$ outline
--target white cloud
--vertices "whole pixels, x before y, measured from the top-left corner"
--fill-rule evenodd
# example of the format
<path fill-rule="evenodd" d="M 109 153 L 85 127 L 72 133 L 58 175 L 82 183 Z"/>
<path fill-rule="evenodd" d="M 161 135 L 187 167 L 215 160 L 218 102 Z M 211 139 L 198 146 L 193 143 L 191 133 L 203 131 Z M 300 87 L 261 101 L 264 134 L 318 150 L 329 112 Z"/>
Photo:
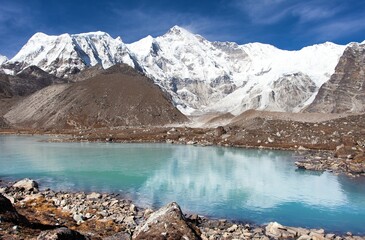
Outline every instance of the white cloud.
<path fill-rule="evenodd" d="M 26 28 L 26 27 L 31 25 L 32 24 L 31 17 L 28 13 L 29 13 L 29 9 L 25 6 L 22 6 L 18 4 L 13 3 L 10 1 L 3 3 L 0 9 L 0 33 L 5 33 L 10 30 L 9 29 L 9 25 L 13 26 L 14 27 L 21 27 Z"/>
<path fill-rule="evenodd" d="M 301 23 L 307 22 L 329 18 L 333 16 L 337 13 L 342 10 L 340 5 L 334 5 L 335 0 L 331 3 L 321 0 L 311 0 L 307 1 L 291 0 L 264 0 L 260 1 L 254 0 L 236 0 L 234 5 L 249 17 L 252 22 L 254 23 L 267 25 L 274 24 L 287 17 L 298 17 Z"/>
<path fill-rule="evenodd" d="M 156 10 L 152 11 L 147 11 L 144 9 L 114 9 L 113 12 L 117 15 L 121 22 L 115 24 L 117 28 L 119 28 L 118 32 L 122 32 L 122 38 L 128 38 L 128 34 L 140 38 L 149 34 L 155 37 L 164 34 L 167 30 L 175 25 L 178 25 L 186 29 L 191 32 L 213 39 L 213 40 L 221 36 L 221 31 L 219 30 L 230 24 L 229 21 L 222 21 L 219 19 L 212 17 L 205 17 L 197 14 L 178 12 L 168 12 Z"/>
<path fill-rule="evenodd" d="M 309 30 L 309 34 L 313 35 L 316 39 L 320 41 L 324 41 L 330 39 L 337 39 L 342 37 L 346 37 L 352 34 L 365 30 L 365 17 L 360 18 L 355 16 L 351 18 L 339 19 L 325 23 L 322 24 L 314 28 L 310 31 Z"/>

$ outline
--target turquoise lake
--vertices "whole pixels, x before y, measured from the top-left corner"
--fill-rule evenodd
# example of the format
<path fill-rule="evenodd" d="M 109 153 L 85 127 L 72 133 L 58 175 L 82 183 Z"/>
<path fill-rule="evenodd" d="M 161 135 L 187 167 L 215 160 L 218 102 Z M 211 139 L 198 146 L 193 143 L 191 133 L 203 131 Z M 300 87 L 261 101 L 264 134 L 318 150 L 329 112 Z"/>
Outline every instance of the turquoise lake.
<path fill-rule="evenodd" d="M 178 202 L 184 212 L 196 213 L 210 217 L 252 222 L 258 224 L 276 221 L 284 225 L 318 228 L 323 228 L 329 231 L 342 233 L 350 231 L 356 234 L 365 234 L 365 178 L 350 178 L 325 172 L 324 173 L 296 170 L 292 152 L 214 147 L 201 147 L 165 144 L 70 143 L 58 143 L 40 142 L 46 137 L 0 136 L 0 178 L 12 180 L 28 177 L 37 180 L 43 188 L 67 191 L 94 191 L 119 193 L 135 201 L 138 205 L 157 208 L 172 201 Z"/>

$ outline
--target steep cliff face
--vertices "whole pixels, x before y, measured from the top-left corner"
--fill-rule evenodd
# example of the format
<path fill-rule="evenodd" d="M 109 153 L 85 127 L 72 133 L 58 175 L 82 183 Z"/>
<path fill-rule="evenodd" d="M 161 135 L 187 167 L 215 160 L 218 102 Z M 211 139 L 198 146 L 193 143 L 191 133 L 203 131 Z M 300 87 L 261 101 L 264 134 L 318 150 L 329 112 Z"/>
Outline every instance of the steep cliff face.
<path fill-rule="evenodd" d="M 360 113 L 365 112 L 365 44 L 358 44 L 354 43 L 347 47 L 339 61 L 339 62 L 335 69 L 335 73 L 331 76 L 330 80 L 321 87 L 313 103 L 304 110 L 308 112 L 343 113 Z"/>

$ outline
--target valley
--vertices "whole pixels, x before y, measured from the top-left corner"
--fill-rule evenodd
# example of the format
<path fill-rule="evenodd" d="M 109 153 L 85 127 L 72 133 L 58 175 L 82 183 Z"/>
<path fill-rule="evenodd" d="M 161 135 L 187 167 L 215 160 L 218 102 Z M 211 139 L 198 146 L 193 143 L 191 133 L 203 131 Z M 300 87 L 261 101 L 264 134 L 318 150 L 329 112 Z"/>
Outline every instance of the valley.
<path fill-rule="evenodd" d="M 36 143 L 27 141 L 23 148 L 31 153 L 36 144 L 56 144 L 47 146 L 68 146 L 70 153 L 78 143 L 105 148 L 109 151 L 94 152 L 100 168 L 112 166 L 101 160 L 111 152 L 110 146 L 126 148 L 132 143 L 138 143 L 144 148 L 135 150 L 146 158 L 153 156 L 152 162 L 163 157 L 163 150 L 147 152 L 151 143 L 161 143 L 165 148 L 178 149 L 179 157 L 191 152 L 194 147 L 210 156 L 209 149 L 216 149 L 217 159 L 228 161 L 224 152 L 257 149 L 256 161 L 264 150 L 284 150 L 294 155 L 290 159 L 290 173 L 337 178 L 346 178 L 354 189 L 362 189 L 363 185 L 357 185 L 365 176 L 365 42 L 342 45 L 326 42 L 291 51 L 279 49 L 269 44 L 251 43 L 240 45 L 233 42 L 212 42 L 179 26 L 175 26 L 159 37 L 148 36 L 133 43 L 124 43 L 121 37 L 114 38 L 105 32 L 53 35 L 35 33 L 12 59 L 0 56 L 0 137 L 5 150 L 12 147 L 12 137 L 36 138 L 40 135 L 46 138 Z M 21 234 L 35 237 L 48 228 L 42 224 L 56 224 L 55 219 L 47 216 L 58 215 L 68 228 L 86 233 L 91 239 L 100 239 L 112 235 L 100 229 L 106 228 L 115 233 L 124 232 L 112 239 L 144 238 L 156 235 L 143 235 L 137 225 L 145 222 L 156 209 L 151 210 L 136 206 L 128 199 L 115 199 L 113 193 L 100 189 L 95 202 L 86 193 L 71 191 L 84 191 L 83 186 L 62 193 L 50 190 L 19 192 L 11 186 L 13 180 L 18 180 L 16 176 L 5 176 L 11 179 L 0 190 L 10 198 L 19 212 L 31 218 L 34 211 L 40 213 L 35 220 L 43 222 L 39 228 L 25 224 Z M 307 239 L 364 239 L 341 230 L 341 234 L 324 234 L 324 230 L 287 227 L 274 222 L 262 226 L 237 223 L 215 219 L 216 215 L 211 218 L 198 217 L 199 209 L 193 209 L 193 213 L 186 220 L 178 210 L 178 225 L 198 239 L 233 238 L 278 239 L 296 238 Z M 107 199 L 108 206 L 117 201 L 123 202 L 122 207 L 89 220 L 84 212 L 75 221 L 59 209 L 68 206 L 74 210 L 73 214 L 81 214 L 72 203 L 54 202 L 56 196 L 61 201 L 69 197 L 87 199 L 89 206 L 100 208 L 100 199 Z M 133 181 L 149 184 L 158 183 L 157 190 L 171 184 L 177 189 L 185 187 L 188 193 L 200 181 L 194 181 L 188 186 L 183 183 L 173 185 L 177 178 L 178 169 L 172 170 L 182 159 L 155 174 L 171 180 L 167 183 L 160 183 L 157 177 L 142 181 L 143 173 L 135 173 Z M 0 236 L 13 237 L 11 226 L 20 219 L 7 221 L 5 230 L 0 229 Z M 221 161 L 203 169 L 228 169 L 223 175 L 240 168 L 229 169 Z M 194 166 L 200 155 L 195 153 L 188 157 L 190 166 Z M 40 148 L 38 157 L 58 155 Z M 53 165 L 60 166 L 68 161 L 65 157 Z M 219 188 L 230 180 L 223 180 L 214 187 Z M 46 159 L 39 166 L 46 166 L 52 160 Z M 117 220 L 118 211 L 127 214 Z M 183 173 L 182 179 L 190 179 L 191 175 Z M 115 173 L 113 168 L 106 171 L 106 175 Z M 178 207 L 171 205 L 174 210 L 160 210 L 174 212 Z M 146 161 L 139 168 L 150 166 Z M 147 199 L 157 199 L 159 193 Z M 211 182 L 218 182 L 218 174 Z M 80 183 L 80 178 L 69 185 Z M 155 208 L 163 207 L 159 201 Z M 230 194 L 223 192 L 222 199 Z M 129 156 L 130 152 L 117 154 Z M 299 186 L 288 191 L 298 191 Z M 10 206 L 13 216 L 18 216 Z M 199 192 L 209 191 L 202 187 Z M 254 164 L 247 169 L 256 169 Z M 237 183 L 247 181 L 240 178 Z M 133 194 L 139 195 L 138 188 Z M 213 175 L 209 172 L 204 177 Z M 232 187 L 232 192 L 239 191 Z"/>

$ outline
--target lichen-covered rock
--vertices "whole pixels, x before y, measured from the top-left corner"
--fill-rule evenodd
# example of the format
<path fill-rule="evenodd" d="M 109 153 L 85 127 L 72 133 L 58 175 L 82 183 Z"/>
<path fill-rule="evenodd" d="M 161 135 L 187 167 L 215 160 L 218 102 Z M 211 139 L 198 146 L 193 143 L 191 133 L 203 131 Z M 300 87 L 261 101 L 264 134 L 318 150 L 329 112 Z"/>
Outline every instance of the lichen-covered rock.
<path fill-rule="evenodd" d="M 136 228 L 136 231 L 134 232 L 133 239 L 201 239 L 195 229 L 187 223 L 178 204 L 174 202 L 169 204 L 155 212 L 148 218 L 146 222 Z"/>

